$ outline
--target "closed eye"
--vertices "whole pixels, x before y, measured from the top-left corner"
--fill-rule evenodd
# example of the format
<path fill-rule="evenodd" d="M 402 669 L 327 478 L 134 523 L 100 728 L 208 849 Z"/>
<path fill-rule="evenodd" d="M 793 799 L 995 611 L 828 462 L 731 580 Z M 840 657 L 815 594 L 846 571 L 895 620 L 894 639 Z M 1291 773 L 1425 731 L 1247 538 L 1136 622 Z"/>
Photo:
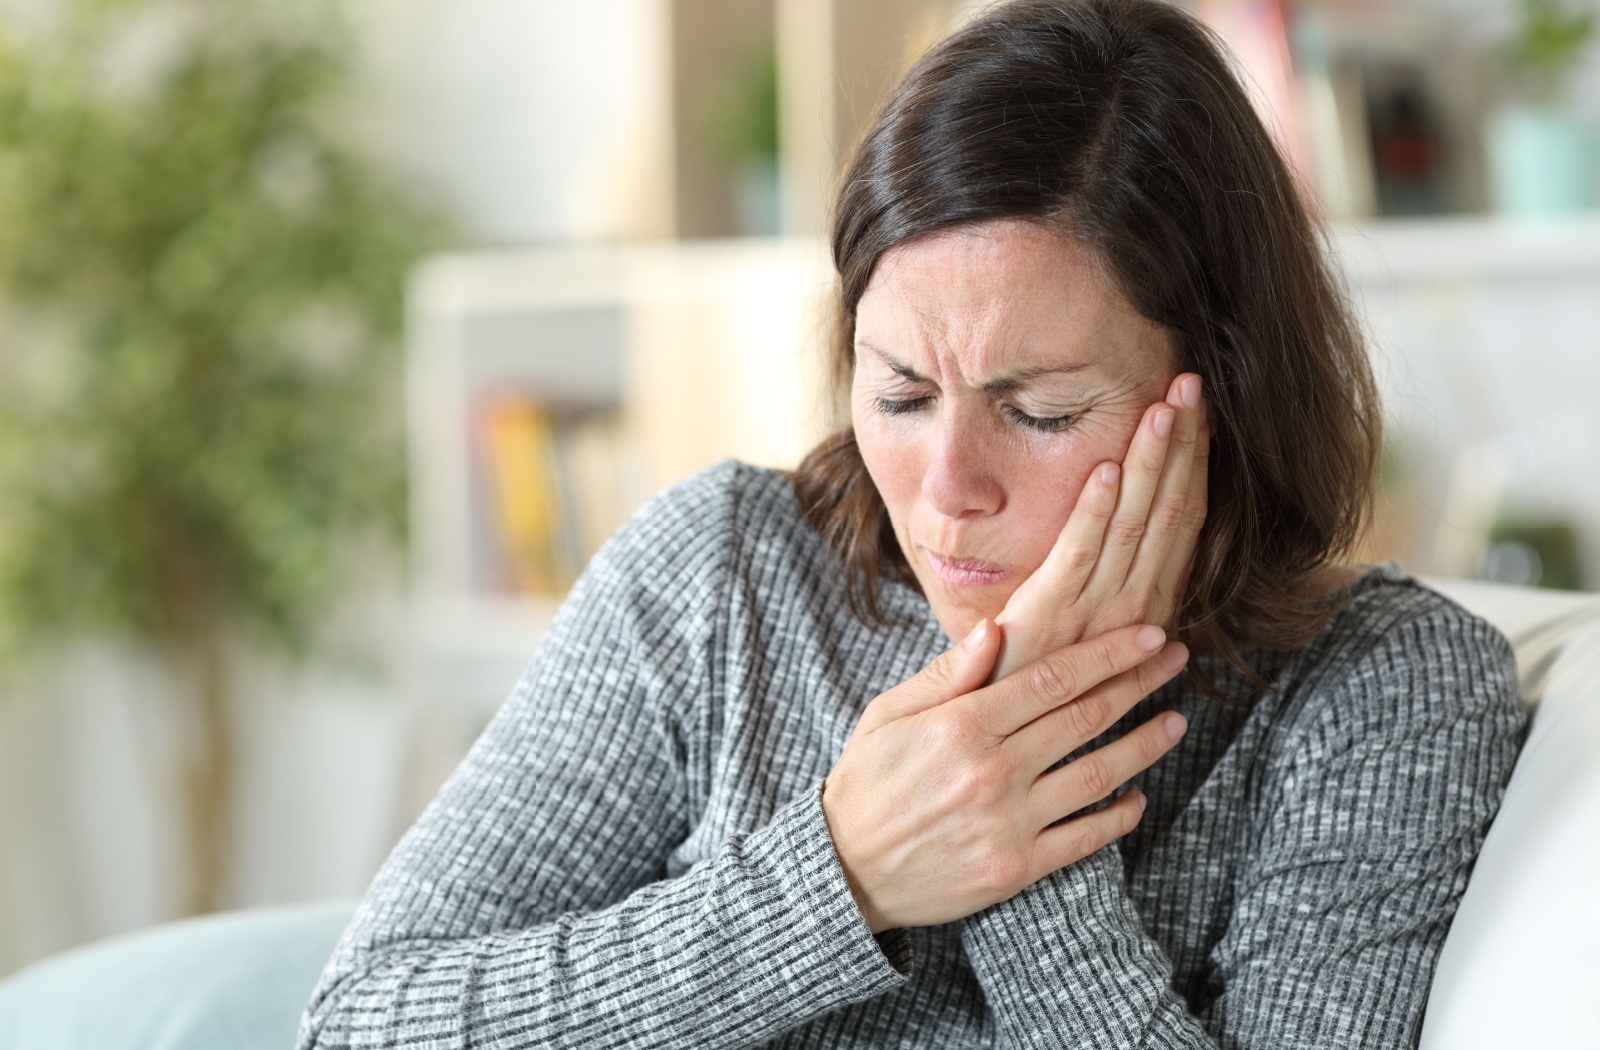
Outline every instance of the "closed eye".
<path fill-rule="evenodd" d="M 911 412 L 921 408 L 932 400 L 931 395 L 911 398 L 896 398 L 874 397 L 874 406 L 880 412 L 886 415 L 896 415 Z"/>
<path fill-rule="evenodd" d="M 1055 433 L 1069 428 L 1078 418 L 1073 414 L 1043 417 L 1031 415 L 1008 404 L 1003 410 L 1017 424 L 1043 433 Z M 875 409 L 883 414 L 892 416 L 917 411 L 932 401 L 933 396 L 926 395 L 918 397 L 902 398 L 875 397 L 873 401 Z"/>
<path fill-rule="evenodd" d="M 1005 411 L 1014 421 L 1023 426 L 1043 432 L 1052 433 L 1067 429 L 1075 422 L 1077 417 L 1071 414 L 1057 416 L 1041 417 L 1030 415 L 1013 406 L 1007 405 Z"/>

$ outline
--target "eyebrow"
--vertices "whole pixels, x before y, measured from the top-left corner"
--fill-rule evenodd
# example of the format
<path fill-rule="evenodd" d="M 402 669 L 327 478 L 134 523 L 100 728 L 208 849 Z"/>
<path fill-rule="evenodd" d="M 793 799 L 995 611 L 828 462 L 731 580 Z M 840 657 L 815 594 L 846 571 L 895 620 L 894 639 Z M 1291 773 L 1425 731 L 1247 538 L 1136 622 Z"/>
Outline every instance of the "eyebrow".
<path fill-rule="evenodd" d="M 1012 370 L 984 384 L 982 389 L 992 393 L 1012 390 L 1038 377 L 1051 374 L 1074 374 L 1090 367 L 1087 362 L 1053 367 L 1030 366 Z M 914 382 L 929 382 L 929 378 L 922 375 L 884 349 L 868 342 L 858 341 L 857 346 L 874 354 L 897 375 Z"/>

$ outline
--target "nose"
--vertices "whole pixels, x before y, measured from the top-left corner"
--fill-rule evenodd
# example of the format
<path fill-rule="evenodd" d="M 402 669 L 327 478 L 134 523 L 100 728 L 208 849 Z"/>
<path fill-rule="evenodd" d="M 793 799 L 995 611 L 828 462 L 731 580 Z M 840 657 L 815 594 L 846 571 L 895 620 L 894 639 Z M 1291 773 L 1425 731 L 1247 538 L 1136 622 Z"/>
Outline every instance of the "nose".
<path fill-rule="evenodd" d="M 922 494 L 932 508 L 942 515 L 953 518 L 983 517 L 998 512 L 1004 503 L 1004 491 L 996 475 L 989 442 L 980 421 L 967 417 L 960 407 L 953 406 L 947 401 L 937 420 L 934 437 L 935 445 L 922 481 Z"/>

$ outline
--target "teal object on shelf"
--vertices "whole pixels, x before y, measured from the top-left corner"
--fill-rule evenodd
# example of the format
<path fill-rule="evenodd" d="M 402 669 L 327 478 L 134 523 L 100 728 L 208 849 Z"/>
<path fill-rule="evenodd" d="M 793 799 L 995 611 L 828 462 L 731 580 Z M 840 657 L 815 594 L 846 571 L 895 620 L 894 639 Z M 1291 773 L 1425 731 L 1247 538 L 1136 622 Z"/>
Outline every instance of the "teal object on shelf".
<path fill-rule="evenodd" d="M 1564 215 L 1600 208 L 1600 130 L 1583 115 L 1555 108 L 1531 107 L 1509 107 L 1496 112 L 1489 122 L 1487 138 L 1494 204 L 1497 211 L 1510 216 L 1532 218 Z"/>
<path fill-rule="evenodd" d="M 167 924 L 83 947 L 49 958 L 0 981 L 0 1048 L 25 1050 L 287 1050 L 294 1045 L 299 1020 L 321 972 L 356 907 L 352 901 L 230 912 Z"/>

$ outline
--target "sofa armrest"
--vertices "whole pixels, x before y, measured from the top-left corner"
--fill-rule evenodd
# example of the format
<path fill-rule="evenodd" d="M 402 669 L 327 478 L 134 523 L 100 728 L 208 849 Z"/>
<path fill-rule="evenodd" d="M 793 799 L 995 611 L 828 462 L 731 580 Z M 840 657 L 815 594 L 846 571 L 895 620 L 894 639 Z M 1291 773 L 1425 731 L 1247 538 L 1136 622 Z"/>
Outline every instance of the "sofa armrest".
<path fill-rule="evenodd" d="M 1435 971 L 1420 1044 L 1423 1050 L 1470 1050 L 1516 1046 L 1551 1048 L 1600 1047 L 1600 814 L 1600 598 L 1479 585 L 1463 601 L 1457 587 L 1439 587 L 1502 628 L 1516 647 L 1523 697 L 1537 704 L 1527 741 L 1519 757 L 1499 813 L 1485 841 Z"/>

